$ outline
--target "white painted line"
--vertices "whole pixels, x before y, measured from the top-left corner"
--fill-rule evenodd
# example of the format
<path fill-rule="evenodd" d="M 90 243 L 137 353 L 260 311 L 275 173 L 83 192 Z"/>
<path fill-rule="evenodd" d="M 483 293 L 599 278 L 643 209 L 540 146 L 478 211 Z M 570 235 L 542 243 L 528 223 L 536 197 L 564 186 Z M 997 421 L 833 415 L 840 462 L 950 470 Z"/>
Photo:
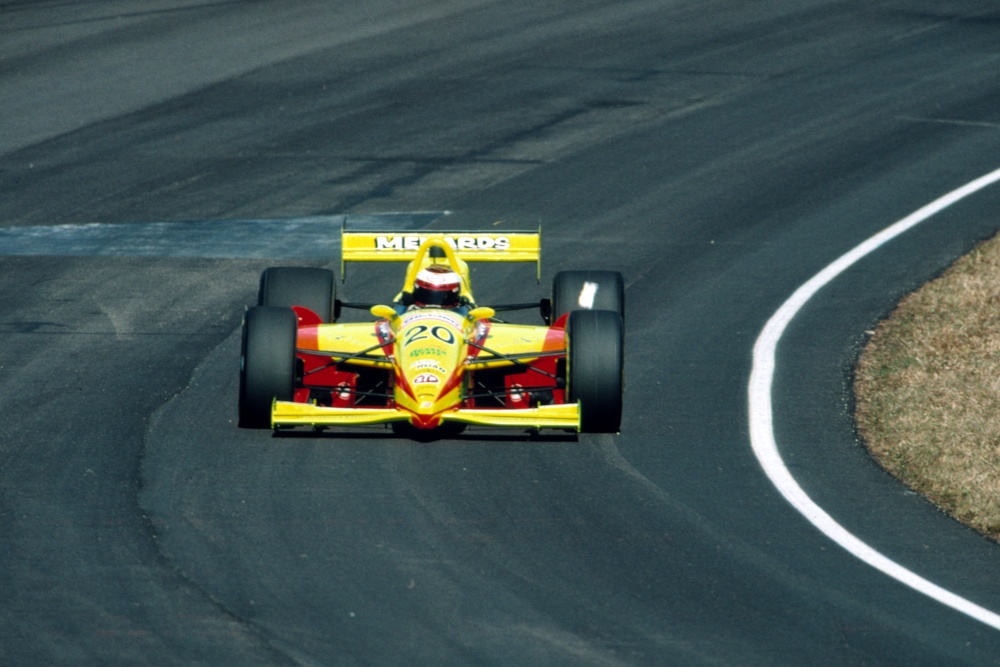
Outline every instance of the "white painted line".
<path fill-rule="evenodd" d="M 1000 615 L 961 597 L 921 577 L 878 552 L 842 527 L 807 495 L 792 476 L 781 457 L 774 437 L 771 392 L 776 362 L 776 348 L 787 326 L 803 306 L 822 288 L 855 263 L 883 245 L 953 204 L 1000 180 L 1000 168 L 934 201 L 873 236 L 835 261 L 796 290 L 768 321 L 758 338 L 753 349 L 753 362 L 748 389 L 750 437 L 754 453 L 769 478 L 786 500 L 824 534 L 864 562 L 921 593 L 1000 631 Z"/>

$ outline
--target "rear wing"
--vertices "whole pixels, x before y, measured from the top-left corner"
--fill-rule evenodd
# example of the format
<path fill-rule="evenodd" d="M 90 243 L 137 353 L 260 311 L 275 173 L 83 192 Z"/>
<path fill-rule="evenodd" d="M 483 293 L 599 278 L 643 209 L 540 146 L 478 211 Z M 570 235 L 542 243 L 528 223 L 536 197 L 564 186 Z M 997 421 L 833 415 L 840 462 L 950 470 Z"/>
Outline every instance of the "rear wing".
<path fill-rule="evenodd" d="M 541 277 L 541 263 L 540 228 L 533 232 L 522 231 L 501 233 L 491 232 L 437 231 L 412 232 L 350 231 L 342 226 L 341 235 L 341 264 L 342 280 L 346 275 L 346 263 L 351 262 L 411 261 L 417 258 L 422 245 L 429 240 L 441 241 L 449 246 L 455 256 L 464 261 L 487 262 L 535 262 L 538 281 Z"/>

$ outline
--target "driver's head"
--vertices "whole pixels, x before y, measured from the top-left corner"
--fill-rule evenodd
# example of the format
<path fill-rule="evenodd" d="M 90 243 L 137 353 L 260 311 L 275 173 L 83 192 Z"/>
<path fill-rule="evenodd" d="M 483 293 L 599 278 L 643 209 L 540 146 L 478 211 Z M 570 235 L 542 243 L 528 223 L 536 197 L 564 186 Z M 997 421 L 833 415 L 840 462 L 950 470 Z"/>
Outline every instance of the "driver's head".
<path fill-rule="evenodd" d="M 413 291 L 413 300 L 415 305 L 425 307 L 452 308 L 458 306 L 461 289 L 461 278 L 456 272 L 447 267 L 438 265 L 431 265 L 422 269 L 418 272 Z"/>

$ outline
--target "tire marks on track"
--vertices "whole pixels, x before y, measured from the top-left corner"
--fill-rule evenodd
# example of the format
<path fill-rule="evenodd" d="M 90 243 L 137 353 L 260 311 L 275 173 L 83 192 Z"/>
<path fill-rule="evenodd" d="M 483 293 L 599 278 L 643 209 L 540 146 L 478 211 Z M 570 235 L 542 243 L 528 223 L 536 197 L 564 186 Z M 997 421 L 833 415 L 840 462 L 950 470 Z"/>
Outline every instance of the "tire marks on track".
<path fill-rule="evenodd" d="M 341 215 L 264 219 L 209 220 L 174 222 L 151 222 L 124 224 L 94 223 L 0 228 L 0 256 L 111 256 L 237 259 L 246 258 L 327 259 L 339 256 L 341 227 L 348 224 L 357 229 L 405 231 L 422 229 L 448 212 L 389 213 L 366 215 Z"/>

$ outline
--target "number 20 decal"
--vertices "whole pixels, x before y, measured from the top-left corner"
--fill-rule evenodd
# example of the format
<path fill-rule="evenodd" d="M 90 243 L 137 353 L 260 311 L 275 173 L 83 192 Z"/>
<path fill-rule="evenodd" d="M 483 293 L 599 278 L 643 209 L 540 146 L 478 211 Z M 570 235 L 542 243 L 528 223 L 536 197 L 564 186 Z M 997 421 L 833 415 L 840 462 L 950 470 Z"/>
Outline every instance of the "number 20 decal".
<path fill-rule="evenodd" d="M 453 344 L 455 341 L 454 333 L 446 327 L 440 325 L 436 325 L 432 327 L 420 324 L 411 329 L 405 336 L 404 346 L 408 346 L 414 342 L 426 339 L 429 330 L 431 336 L 449 345 Z"/>

